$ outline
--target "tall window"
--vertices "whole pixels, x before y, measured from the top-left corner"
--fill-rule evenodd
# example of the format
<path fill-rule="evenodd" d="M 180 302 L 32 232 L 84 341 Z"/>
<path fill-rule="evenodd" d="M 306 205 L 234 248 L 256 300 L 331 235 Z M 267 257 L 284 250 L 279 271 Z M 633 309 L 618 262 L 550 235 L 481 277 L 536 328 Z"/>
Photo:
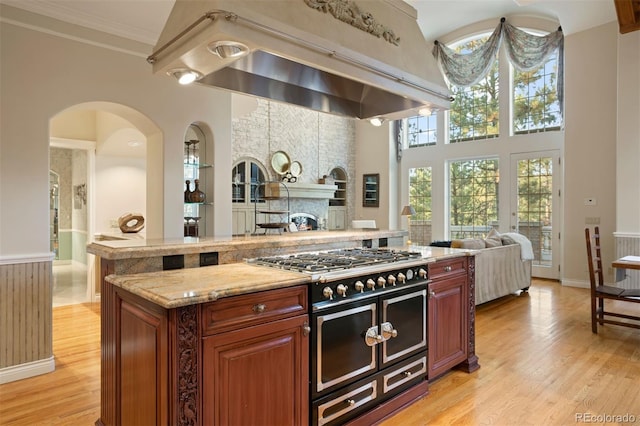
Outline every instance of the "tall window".
<path fill-rule="evenodd" d="M 556 84 L 557 76 L 557 57 L 554 56 L 538 69 L 528 72 L 514 71 L 513 82 L 513 130 L 514 134 L 528 133 L 555 130 L 560 130 L 562 123 L 562 119 Z"/>
<path fill-rule="evenodd" d="M 485 78 L 476 84 L 468 87 L 450 86 L 454 98 L 449 113 L 449 141 L 453 143 L 458 142 L 491 138 L 499 135 L 498 105 L 499 87 L 498 62 L 497 56 L 494 64 Z M 459 53 L 467 53 L 486 41 L 488 37 L 480 37 L 458 45 L 454 49 Z"/>
<path fill-rule="evenodd" d="M 431 217 L 432 209 L 431 202 L 432 180 L 432 171 L 429 166 L 424 168 L 413 168 L 409 169 L 409 204 L 415 209 L 416 213 L 411 219 L 410 239 L 416 244 L 423 245 L 427 245 L 432 241 L 431 222 Z"/>
<path fill-rule="evenodd" d="M 409 147 L 414 147 L 431 145 L 435 145 L 437 140 L 437 118 L 436 114 L 432 114 L 428 116 L 418 115 L 407 119 L 407 138 Z"/>
<path fill-rule="evenodd" d="M 466 161 L 450 162 L 449 167 L 449 180 L 450 184 L 449 205 L 450 216 L 449 221 L 450 239 L 482 237 L 493 227 L 498 227 L 498 192 L 499 180 L 498 159 L 479 159 Z"/>

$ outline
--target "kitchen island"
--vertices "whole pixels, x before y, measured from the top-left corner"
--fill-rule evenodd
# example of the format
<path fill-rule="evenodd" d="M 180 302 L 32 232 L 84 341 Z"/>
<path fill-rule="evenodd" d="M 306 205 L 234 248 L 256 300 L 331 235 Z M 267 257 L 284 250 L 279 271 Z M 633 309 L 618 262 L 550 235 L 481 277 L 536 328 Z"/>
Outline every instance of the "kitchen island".
<path fill-rule="evenodd" d="M 309 291 L 314 275 L 244 263 L 124 275 L 109 275 L 102 283 L 102 392 L 100 425 L 125 424 L 221 424 L 274 422 L 278 424 L 308 424 L 311 420 L 309 392 L 311 333 Z M 402 393 L 350 421 L 366 423 L 382 418 L 428 393 L 428 381 L 456 366 L 470 372 L 478 368 L 474 339 L 474 257 L 471 251 L 429 247 L 411 247 L 412 252 L 419 252 L 432 277 L 428 289 L 429 368 Z"/>
<path fill-rule="evenodd" d="M 313 231 L 289 233 L 274 235 L 239 236 L 230 238 L 199 237 L 190 237 L 167 239 L 147 239 L 138 234 L 102 234 L 95 236 L 96 240 L 87 246 L 87 253 L 95 255 L 95 293 L 100 294 L 103 277 L 112 274 L 118 275 L 235 263 L 260 256 L 342 248 L 347 247 L 377 247 L 402 245 L 408 231 L 401 230 L 356 230 L 352 231 Z"/>

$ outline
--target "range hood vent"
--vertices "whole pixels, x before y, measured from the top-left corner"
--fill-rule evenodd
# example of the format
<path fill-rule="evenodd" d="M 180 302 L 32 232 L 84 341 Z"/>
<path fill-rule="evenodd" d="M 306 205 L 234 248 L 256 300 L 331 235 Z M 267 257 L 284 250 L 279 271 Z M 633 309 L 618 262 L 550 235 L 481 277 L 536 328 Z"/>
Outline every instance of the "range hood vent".
<path fill-rule="evenodd" d="M 350 0 L 236 0 L 226 1 L 177 0 L 153 54 L 148 59 L 155 73 L 171 74 L 178 70 L 194 70 L 199 77 L 199 84 L 284 102 L 323 112 L 361 119 L 380 117 L 389 120 L 415 115 L 424 107 L 431 110 L 448 109 L 450 105 L 450 94 L 416 22 L 415 9 L 399 0 L 359 0 L 363 7 Z"/>

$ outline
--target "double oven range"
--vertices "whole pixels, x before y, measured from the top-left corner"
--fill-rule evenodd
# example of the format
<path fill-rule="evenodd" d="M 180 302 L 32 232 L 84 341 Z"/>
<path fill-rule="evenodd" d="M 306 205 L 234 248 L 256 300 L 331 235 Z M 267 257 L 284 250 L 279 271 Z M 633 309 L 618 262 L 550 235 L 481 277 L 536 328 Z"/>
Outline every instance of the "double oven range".
<path fill-rule="evenodd" d="M 427 300 L 428 268 L 420 253 L 389 249 L 354 248 L 313 253 L 257 258 L 250 262 L 313 274 L 310 289 L 311 347 L 310 408 L 312 425 L 342 424 L 426 379 L 427 373 Z"/>

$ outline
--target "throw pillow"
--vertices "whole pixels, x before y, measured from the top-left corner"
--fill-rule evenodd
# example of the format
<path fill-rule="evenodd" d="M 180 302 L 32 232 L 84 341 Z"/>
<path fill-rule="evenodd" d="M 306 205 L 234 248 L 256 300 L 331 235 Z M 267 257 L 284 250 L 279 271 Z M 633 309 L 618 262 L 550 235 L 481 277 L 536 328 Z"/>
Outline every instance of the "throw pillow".
<path fill-rule="evenodd" d="M 486 247 L 488 248 L 493 247 L 497 247 L 502 245 L 502 240 L 500 235 L 496 229 L 494 228 L 493 227 L 485 239 Z"/>

